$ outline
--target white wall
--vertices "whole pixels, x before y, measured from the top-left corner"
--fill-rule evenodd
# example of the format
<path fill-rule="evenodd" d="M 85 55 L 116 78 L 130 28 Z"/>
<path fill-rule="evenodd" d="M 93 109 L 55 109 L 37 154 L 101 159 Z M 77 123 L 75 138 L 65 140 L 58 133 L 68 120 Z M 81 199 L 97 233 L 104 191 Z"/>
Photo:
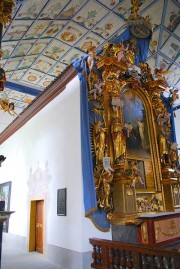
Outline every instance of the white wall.
<path fill-rule="evenodd" d="M 175 118 L 174 116 L 175 124 L 176 138 L 179 149 L 180 147 L 180 109 L 176 110 L 175 111 L 175 116 L 176 114 Z M 180 156 L 180 149 L 178 152 Z"/>
<path fill-rule="evenodd" d="M 0 170 L 0 182 L 12 181 L 11 205 L 10 209 L 16 212 L 10 216 L 9 232 L 14 234 L 28 237 L 30 199 L 45 198 L 45 206 L 46 210 L 45 217 L 45 239 L 46 243 L 72 250 L 83 252 L 92 250 L 92 247 L 87 240 L 91 237 L 106 238 L 111 239 L 111 234 L 99 232 L 94 226 L 90 220 L 84 217 L 83 195 L 82 188 L 81 159 L 80 120 L 79 81 L 77 77 L 68 84 L 66 89 L 56 98 L 36 115 L 12 136 L 0 146 L 0 153 L 7 157 Z M 67 188 L 67 216 L 57 216 L 57 189 Z"/>

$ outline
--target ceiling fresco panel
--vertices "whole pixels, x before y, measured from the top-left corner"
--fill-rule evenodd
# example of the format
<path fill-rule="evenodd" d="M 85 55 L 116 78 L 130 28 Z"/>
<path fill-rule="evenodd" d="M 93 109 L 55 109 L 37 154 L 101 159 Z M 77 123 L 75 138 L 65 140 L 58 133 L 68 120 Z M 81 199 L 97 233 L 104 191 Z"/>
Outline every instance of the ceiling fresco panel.
<path fill-rule="evenodd" d="M 19 81 L 26 72 L 26 69 L 22 70 L 19 70 L 14 72 L 9 75 L 9 78 L 14 81 Z M 7 73 L 6 74 L 7 76 Z"/>
<path fill-rule="evenodd" d="M 58 63 L 56 64 L 55 64 L 49 72 L 49 75 L 51 75 L 55 77 L 56 77 L 62 73 L 67 67 L 68 66 L 62 63 Z"/>
<path fill-rule="evenodd" d="M 20 63 L 23 58 L 22 57 L 18 57 L 16 58 L 12 58 L 6 62 L 5 67 L 4 67 L 6 71 L 11 71 L 17 68 L 17 67 Z"/>
<path fill-rule="evenodd" d="M 171 59 L 174 59 L 172 60 L 176 59 L 177 56 L 180 51 L 180 42 L 172 36 L 165 42 L 165 43 L 162 47 L 161 52 Z"/>
<path fill-rule="evenodd" d="M 24 39 L 35 39 L 40 37 L 41 35 L 49 25 L 51 23 L 48 21 L 43 21 L 39 20 L 41 21 L 35 21 L 31 27 L 26 33 L 23 38 Z"/>
<path fill-rule="evenodd" d="M 42 52 L 50 42 L 52 40 L 49 38 L 50 39 L 46 38 L 44 39 L 40 39 L 36 41 L 36 42 L 28 52 L 28 55 L 36 55 L 42 53 Z"/>
<path fill-rule="evenodd" d="M 58 19 L 65 20 L 69 20 L 73 18 L 74 16 L 80 9 L 88 0 L 72 0 L 64 9 L 60 14 L 58 17 Z"/>
<path fill-rule="evenodd" d="M 16 16 L 16 19 L 35 19 L 38 15 L 39 13 L 47 2 L 49 1 L 47 0 L 43 0 L 39 1 L 35 0 L 31 0 L 29 1 L 25 1 L 25 4 L 23 5 L 21 5 L 20 10 L 19 8 L 18 12 Z"/>
<path fill-rule="evenodd" d="M 86 37 L 84 37 L 74 46 L 81 50 L 85 52 L 86 52 L 88 47 L 91 45 L 97 47 L 102 43 L 105 41 L 105 40 L 95 34 L 94 34 L 90 32 L 89 33 L 84 36 Z"/>
<path fill-rule="evenodd" d="M 112 10 L 120 1 L 118 0 L 109 0 L 111 1 L 107 0 L 99 0 L 99 2 L 100 2 L 107 7 Z"/>
<path fill-rule="evenodd" d="M 105 8 L 104 8 L 96 2 L 92 0 L 90 0 L 73 18 L 73 20 L 80 24 L 88 29 L 90 29 L 105 16 L 108 12 L 109 11 Z"/>
<path fill-rule="evenodd" d="M 47 75 L 43 77 L 38 83 L 39 86 L 46 87 L 50 85 L 52 81 L 54 81 L 55 78 L 51 76 Z"/>
<path fill-rule="evenodd" d="M 81 58 L 84 54 L 84 53 L 76 49 L 71 49 L 63 58 L 62 56 L 61 62 L 68 65 L 69 63 L 70 65 L 72 61 L 77 58 Z"/>
<path fill-rule="evenodd" d="M 158 61 L 158 67 L 164 70 L 170 69 L 168 68 L 172 65 L 172 61 L 167 60 L 166 58 L 160 55 L 159 54 Z"/>
<path fill-rule="evenodd" d="M 180 22 L 176 27 L 173 33 L 179 38 L 180 38 Z M 180 21 L 180 16 L 179 18 L 179 23 Z"/>
<path fill-rule="evenodd" d="M 50 24 L 50 25 L 44 32 L 41 36 L 41 38 L 45 38 L 46 37 L 51 38 L 55 36 L 55 34 L 56 36 L 58 32 L 63 29 L 68 22 L 69 21 L 65 21 L 66 20 L 62 21 L 56 21 Z"/>
<path fill-rule="evenodd" d="M 163 30 L 161 40 L 161 48 L 163 46 L 170 36 L 170 34 L 165 30 Z"/>
<path fill-rule="evenodd" d="M 36 56 L 27 56 L 23 58 L 23 59 L 17 68 L 18 70 L 21 69 L 25 69 L 29 68 L 36 59 Z"/>
<path fill-rule="evenodd" d="M 154 29 L 156 29 L 161 23 L 163 11 L 164 0 L 160 0 L 156 2 L 155 3 L 155 4 L 150 6 L 145 12 L 142 12 L 142 15 L 150 20 L 152 24 Z"/>
<path fill-rule="evenodd" d="M 110 37 L 124 25 L 124 21 L 121 19 L 112 14 L 108 14 L 103 20 L 104 21 L 101 21 L 91 30 L 100 36 L 106 39 L 108 39 Z"/>
<path fill-rule="evenodd" d="M 22 98 L 21 102 L 22 101 L 26 103 L 31 103 L 35 98 L 35 96 L 27 94 Z"/>
<path fill-rule="evenodd" d="M 11 55 L 11 57 L 24 56 L 25 56 L 30 49 L 33 45 L 35 42 L 35 40 L 24 40 L 20 41 Z"/>
<path fill-rule="evenodd" d="M 13 90 L 9 92 L 8 97 L 8 98 L 16 100 L 20 100 L 25 97 L 26 94 L 24 93 L 18 92 Z"/>
<path fill-rule="evenodd" d="M 56 35 L 56 38 L 59 39 L 64 42 L 72 46 L 73 45 L 88 31 L 86 29 L 73 22 L 71 22 L 67 24 L 60 33 Z"/>
<path fill-rule="evenodd" d="M 35 84 L 39 82 L 39 80 L 45 75 L 41 72 L 39 72 L 32 69 L 30 69 L 30 71 L 29 69 L 23 77 L 22 80 L 26 82 L 27 81 L 28 83 Z"/>
<path fill-rule="evenodd" d="M 67 0 L 60 0 L 62 1 L 56 0 L 52 0 L 50 1 L 49 1 L 42 11 L 38 18 L 39 19 L 55 19 L 60 12 L 66 5 L 67 4 Z"/>
<path fill-rule="evenodd" d="M 56 39 L 54 39 L 47 47 L 43 53 L 45 55 L 57 61 L 58 60 L 71 48 L 70 46 Z"/>
<path fill-rule="evenodd" d="M 131 13 L 131 3 L 129 0 L 128 2 L 125 0 L 122 2 L 121 2 L 119 6 L 114 9 L 115 14 L 116 14 L 122 18 L 124 20 L 128 19 Z"/>
<path fill-rule="evenodd" d="M 178 82 L 179 78 L 179 67 L 175 65 L 173 65 L 169 68 L 168 72 L 169 70 L 169 72 L 166 77 L 168 82 L 172 84 L 176 84 Z"/>
<path fill-rule="evenodd" d="M 9 58 L 11 54 L 16 47 L 16 46 L 18 43 L 18 41 L 12 41 L 10 42 L 2 42 L 3 57 L 3 59 L 5 59 Z"/>
<path fill-rule="evenodd" d="M 15 20 L 17 21 L 13 21 L 6 32 L 3 37 L 3 41 L 8 41 L 17 40 L 21 39 L 26 32 L 29 28 L 33 22 L 32 20 L 19 20 L 21 21 Z"/>
<path fill-rule="evenodd" d="M 172 32 L 173 32 L 179 23 L 180 21 L 180 10 L 177 4 L 175 4 L 175 2 L 171 0 L 169 0 L 168 3 L 166 13 L 165 20 L 164 24 L 167 29 Z"/>
<path fill-rule="evenodd" d="M 48 72 L 51 68 L 56 62 L 55 60 L 51 59 L 48 57 L 41 55 L 40 55 L 35 62 L 31 67 L 32 68 L 38 71 L 44 72 L 44 73 Z"/>

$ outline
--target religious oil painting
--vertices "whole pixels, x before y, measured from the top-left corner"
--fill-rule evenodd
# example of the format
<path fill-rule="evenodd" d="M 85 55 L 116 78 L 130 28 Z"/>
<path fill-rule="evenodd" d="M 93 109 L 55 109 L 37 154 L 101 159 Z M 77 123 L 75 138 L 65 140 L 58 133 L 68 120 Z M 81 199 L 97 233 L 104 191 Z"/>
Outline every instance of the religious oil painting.
<path fill-rule="evenodd" d="M 146 115 L 146 113 L 144 105 L 137 92 L 136 92 L 132 90 L 128 89 L 124 91 L 123 95 L 124 107 L 123 105 L 124 127 L 124 132 L 126 135 L 126 139 L 127 155 L 130 156 L 134 155 L 139 157 L 150 158 L 150 147 L 147 122 Z"/>
<path fill-rule="evenodd" d="M 11 189 L 11 182 L 9 182 L 11 181 L 0 184 L 0 201 L 5 201 L 5 211 L 9 211 L 10 209 L 10 205 Z M 3 224 L 3 232 L 8 232 L 9 220 L 6 220 Z"/>
<path fill-rule="evenodd" d="M 128 174 L 132 181 L 132 186 L 136 189 L 146 189 L 146 182 L 145 171 L 144 162 L 143 160 L 131 159 L 127 159 L 127 166 L 126 170 Z"/>
<path fill-rule="evenodd" d="M 159 212 L 163 211 L 163 206 L 162 197 L 161 193 L 138 193 L 140 194 L 136 194 L 137 211 L 141 213 L 142 212 Z"/>

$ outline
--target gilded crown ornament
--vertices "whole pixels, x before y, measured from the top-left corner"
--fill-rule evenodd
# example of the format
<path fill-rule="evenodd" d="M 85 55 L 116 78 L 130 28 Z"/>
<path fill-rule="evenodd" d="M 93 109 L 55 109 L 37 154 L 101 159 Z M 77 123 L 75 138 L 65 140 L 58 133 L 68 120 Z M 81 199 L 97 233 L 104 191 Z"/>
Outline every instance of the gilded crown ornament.
<path fill-rule="evenodd" d="M 144 17 L 139 14 L 139 4 L 138 0 L 131 0 L 132 6 L 131 10 L 131 14 L 128 20 L 126 21 L 128 25 L 130 28 L 131 33 L 134 37 L 141 38 L 147 38 L 152 36 L 152 24 L 151 24 L 149 16 Z"/>

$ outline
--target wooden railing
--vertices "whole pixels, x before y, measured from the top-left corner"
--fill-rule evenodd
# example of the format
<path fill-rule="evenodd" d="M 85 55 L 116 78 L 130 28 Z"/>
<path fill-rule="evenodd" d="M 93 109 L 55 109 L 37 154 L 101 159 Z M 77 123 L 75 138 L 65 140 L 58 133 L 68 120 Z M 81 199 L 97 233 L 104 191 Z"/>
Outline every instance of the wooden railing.
<path fill-rule="evenodd" d="M 90 268 L 101 269 L 180 269 L 180 253 L 177 249 L 169 248 L 155 247 L 151 247 L 135 245 L 124 243 L 108 240 L 104 240 L 92 238 L 88 240 L 93 247 L 93 251 L 92 255 L 93 261 Z"/>

